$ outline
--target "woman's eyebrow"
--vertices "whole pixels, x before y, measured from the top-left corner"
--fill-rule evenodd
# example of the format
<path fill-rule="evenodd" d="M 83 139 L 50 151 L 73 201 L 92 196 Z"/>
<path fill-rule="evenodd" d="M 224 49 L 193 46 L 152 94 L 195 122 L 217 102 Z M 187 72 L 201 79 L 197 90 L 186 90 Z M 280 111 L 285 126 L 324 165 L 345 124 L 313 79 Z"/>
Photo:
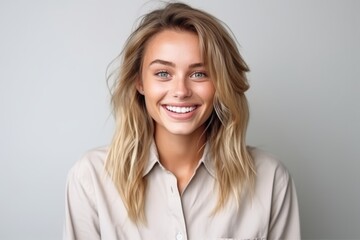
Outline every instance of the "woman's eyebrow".
<path fill-rule="evenodd" d="M 204 67 L 205 65 L 204 64 L 200 62 L 201 63 L 197 63 L 191 64 L 190 63 L 189 68 L 193 68 Z"/>
<path fill-rule="evenodd" d="M 153 64 L 160 64 L 169 66 L 173 67 L 177 66 L 172 62 L 171 62 L 159 59 L 156 59 L 152 61 L 149 65 L 150 66 Z"/>
<path fill-rule="evenodd" d="M 169 61 L 158 59 L 156 59 L 151 62 L 150 62 L 149 66 L 150 66 L 154 64 L 160 64 L 168 66 L 174 67 L 177 65 L 174 63 Z M 200 62 L 201 63 L 194 63 L 189 65 L 189 68 L 193 68 L 204 67 L 204 64 Z"/>

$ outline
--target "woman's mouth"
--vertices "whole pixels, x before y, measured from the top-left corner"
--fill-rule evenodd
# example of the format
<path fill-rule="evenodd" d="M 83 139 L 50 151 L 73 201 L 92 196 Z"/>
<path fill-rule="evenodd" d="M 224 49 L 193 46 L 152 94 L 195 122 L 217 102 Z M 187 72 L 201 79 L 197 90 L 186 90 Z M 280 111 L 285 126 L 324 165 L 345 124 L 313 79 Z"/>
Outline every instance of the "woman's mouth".
<path fill-rule="evenodd" d="M 196 106 L 182 106 L 184 107 L 176 106 L 166 105 L 165 108 L 169 111 L 180 114 L 183 114 L 188 113 L 193 111 L 198 107 Z"/>

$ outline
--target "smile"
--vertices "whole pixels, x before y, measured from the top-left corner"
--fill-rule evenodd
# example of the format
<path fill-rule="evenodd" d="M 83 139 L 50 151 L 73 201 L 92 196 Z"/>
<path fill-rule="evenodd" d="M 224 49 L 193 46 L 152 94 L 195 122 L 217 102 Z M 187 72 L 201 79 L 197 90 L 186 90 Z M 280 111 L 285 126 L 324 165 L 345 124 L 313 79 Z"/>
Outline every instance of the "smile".
<path fill-rule="evenodd" d="M 195 110 L 196 108 L 196 106 L 182 107 L 174 106 L 166 105 L 165 108 L 170 111 L 176 113 L 182 114 L 191 112 Z"/>

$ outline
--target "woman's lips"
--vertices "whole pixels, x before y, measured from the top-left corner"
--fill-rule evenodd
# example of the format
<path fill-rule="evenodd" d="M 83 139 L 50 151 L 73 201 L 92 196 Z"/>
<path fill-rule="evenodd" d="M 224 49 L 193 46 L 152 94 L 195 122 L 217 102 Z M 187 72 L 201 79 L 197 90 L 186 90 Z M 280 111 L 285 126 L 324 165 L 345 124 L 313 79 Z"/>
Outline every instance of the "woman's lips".
<path fill-rule="evenodd" d="M 199 105 L 178 106 L 173 105 L 163 105 L 163 107 L 165 110 L 168 116 L 172 118 L 173 119 L 183 121 L 192 119 L 192 118 L 196 112 L 196 109 L 198 109 Z"/>
<path fill-rule="evenodd" d="M 194 106 L 179 106 L 165 105 L 165 108 L 169 111 L 180 114 L 183 114 L 188 113 L 193 111 L 198 107 Z"/>

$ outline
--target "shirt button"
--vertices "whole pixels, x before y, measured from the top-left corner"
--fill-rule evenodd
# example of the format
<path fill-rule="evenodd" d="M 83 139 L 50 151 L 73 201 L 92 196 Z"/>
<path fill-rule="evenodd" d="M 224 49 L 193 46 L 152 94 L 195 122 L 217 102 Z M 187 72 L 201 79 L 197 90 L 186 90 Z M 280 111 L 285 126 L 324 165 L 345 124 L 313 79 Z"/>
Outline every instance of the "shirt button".
<path fill-rule="evenodd" d="M 177 232 L 176 239 L 177 240 L 182 240 L 183 238 L 183 236 L 181 232 L 179 232 L 178 234 Z"/>

